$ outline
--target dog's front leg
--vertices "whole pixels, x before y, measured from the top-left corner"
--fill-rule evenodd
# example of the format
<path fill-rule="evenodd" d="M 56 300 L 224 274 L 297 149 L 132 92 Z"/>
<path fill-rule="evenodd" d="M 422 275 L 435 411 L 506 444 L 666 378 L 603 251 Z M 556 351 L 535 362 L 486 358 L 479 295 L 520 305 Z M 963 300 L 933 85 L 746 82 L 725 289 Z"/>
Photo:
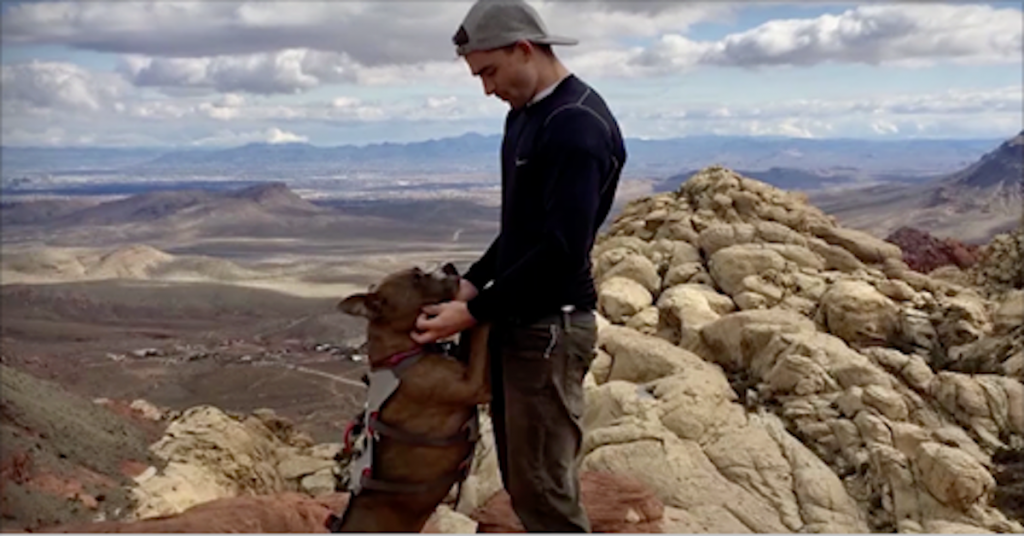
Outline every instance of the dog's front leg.
<path fill-rule="evenodd" d="M 402 389 L 404 393 L 417 399 L 451 405 L 468 406 L 488 403 L 491 397 L 489 379 L 489 365 L 490 357 L 487 350 L 490 325 L 479 325 L 462 332 L 459 347 L 458 368 L 445 366 L 446 371 L 425 369 L 417 373 L 415 380 L 403 381 Z M 440 376 L 433 377 L 434 373 Z"/>
<path fill-rule="evenodd" d="M 491 399 L 490 386 L 490 357 L 488 349 L 488 341 L 490 333 L 490 323 L 480 324 L 470 329 L 469 336 L 469 361 L 466 373 L 466 379 L 470 393 L 471 403 L 480 404 L 489 403 Z"/>

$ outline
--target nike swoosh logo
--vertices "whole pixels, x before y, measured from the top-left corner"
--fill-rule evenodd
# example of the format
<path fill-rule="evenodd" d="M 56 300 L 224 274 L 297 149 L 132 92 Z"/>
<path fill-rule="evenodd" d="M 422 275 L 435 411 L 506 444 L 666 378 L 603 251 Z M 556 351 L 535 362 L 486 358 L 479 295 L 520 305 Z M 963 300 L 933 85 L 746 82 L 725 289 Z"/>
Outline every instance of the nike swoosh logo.
<path fill-rule="evenodd" d="M 524 159 L 520 160 L 521 159 L 516 159 L 515 162 L 515 164 L 517 167 L 525 164 L 528 162 L 528 159 Z"/>

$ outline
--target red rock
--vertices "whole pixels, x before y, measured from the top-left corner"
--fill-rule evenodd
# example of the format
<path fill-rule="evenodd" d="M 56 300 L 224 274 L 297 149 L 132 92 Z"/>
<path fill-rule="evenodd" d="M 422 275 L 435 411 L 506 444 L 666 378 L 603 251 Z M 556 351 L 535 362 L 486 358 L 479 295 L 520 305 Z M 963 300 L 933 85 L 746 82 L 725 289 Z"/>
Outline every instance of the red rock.
<path fill-rule="evenodd" d="M 76 523 L 41 529 L 36 532 L 67 533 L 326 533 L 324 524 L 330 513 L 342 513 L 348 502 L 348 493 L 333 493 L 314 498 L 298 493 L 289 493 L 221 499 L 195 506 L 179 514 L 131 522 L 115 521 Z M 659 533 L 664 507 L 647 486 L 630 476 L 604 473 L 588 472 L 581 475 L 581 490 L 594 532 L 615 533 Z M 506 493 L 500 492 L 470 517 L 479 522 L 479 532 L 523 532 Z M 436 527 L 428 526 L 423 532 L 436 531 Z M 86 499 L 83 493 L 78 499 Z"/>
<path fill-rule="evenodd" d="M 903 252 L 903 260 L 911 269 L 923 273 L 927 273 L 939 267 L 950 265 L 963 269 L 973 266 L 977 261 L 979 247 L 975 245 L 965 244 L 951 238 L 939 239 L 923 231 L 907 227 L 901 227 L 888 236 L 885 240 L 900 247 Z"/>
<path fill-rule="evenodd" d="M 331 493 L 314 498 L 300 493 L 289 492 L 280 494 L 219 499 L 195 506 L 179 514 L 131 522 L 123 521 L 110 521 L 87 523 L 76 523 L 41 529 L 35 532 L 62 533 L 327 533 L 325 523 L 331 512 L 340 515 L 347 506 L 349 497 L 348 493 Z M 431 522 L 422 532 L 437 532 L 437 527 Z M 79 499 L 85 501 L 91 496 L 81 495 Z"/>
<path fill-rule="evenodd" d="M 647 485 L 628 475 L 597 472 L 586 472 L 580 475 L 582 501 L 590 519 L 592 533 L 660 533 L 660 522 L 664 512 L 664 506 Z M 510 497 L 505 491 L 500 491 L 470 516 L 479 523 L 478 532 L 502 533 L 525 532 L 512 508 Z"/>
<path fill-rule="evenodd" d="M 80 493 L 76 498 L 87 508 L 94 510 L 98 508 L 98 500 L 92 495 L 84 493 Z"/>
<path fill-rule="evenodd" d="M 179 514 L 130 522 L 112 521 L 70 524 L 37 531 L 56 533 L 327 533 L 324 523 L 332 511 L 341 511 L 347 503 L 347 494 L 333 494 L 318 498 L 314 498 L 293 492 L 283 494 L 219 499 L 195 506 Z"/>
<path fill-rule="evenodd" d="M 35 491 L 61 497 L 72 499 L 76 497 L 83 492 L 83 486 L 81 482 L 73 478 L 69 478 L 50 473 L 34 474 L 26 484 Z"/>
<path fill-rule="evenodd" d="M 31 455 L 22 449 L 9 454 L 5 453 L 0 458 L 0 480 L 13 483 L 20 484 L 29 480 L 32 470 L 32 462 Z"/>
<path fill-rule="evenodd" d="M 133 478 L 138 476 L 145 472 L 148 467 L 147 465 L 141 462 L 132 460 L 124 460 L 119 465 L 120 470 L 123 475 L 129 478 Z"/>

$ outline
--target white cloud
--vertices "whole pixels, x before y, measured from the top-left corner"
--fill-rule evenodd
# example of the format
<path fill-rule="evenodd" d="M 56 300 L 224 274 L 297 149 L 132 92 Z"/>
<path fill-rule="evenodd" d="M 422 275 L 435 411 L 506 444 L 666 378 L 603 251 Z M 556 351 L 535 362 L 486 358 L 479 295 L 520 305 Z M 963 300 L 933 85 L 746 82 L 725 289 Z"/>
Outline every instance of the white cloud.
<path fill-rule="evenodd" d="M 195 140 L 190 144 L 196 146 L 236 146 L 251 143 L 267 143 L 271 144 L 292 143 L 304 143 L 309 141 L 308 137 L 300 135 L 274 127 L 263 130 L 238 132 L 229 129 L 217 131 L 213 135 Z"/>
<path fill-rule="evenodd" d="M 873 131 L 879 134 L 895 134 L 899 133 L 899 127 L 888 121 L 880 121 L 871 122 L 871 127 Z"/>
<path fill-rule="evenodd" d="M 562 48 L 563 55 L 572 57 L 584 50 L 613 48 L 618 40 L 625 38 L 652 38 L 668 33 L 686 33 L 695 24 L 708 21 L 724 21 L 729 19 L 739 10 L 740 4 L 651 1 L 637 1 L 564 0 L 534 3 L 552 33 L 570 36 L 580 40 L 582 46 Z"/>
<path fill-rule="evenodd" d="M 731 129 L 720 129 L 712 131 L 723 134 L 730 133 L 735 134 L 739 133 L 747 135 L 760 136 L 780 136 L 800 138 L 818 138 L 833 130 L 833 125 L 825 121 L 802 118 L 784 118 L 774 121 L 762 121 L 754 120 L 740 122 Z"/>
<path fill-rule="evenodd" d="M 627 112 L 643 119 L 657 119 L 661 118 L 699 120 L 781 119 L 791 117 L 811 117 L 828 118 L 852 116 L 894 116 L 931 115 L 1013 114 L 1020 116 L 1020 111 L 1024 105 L 1024 87 L 1018 86 L 981 90 L 949 90 L 938 93 L 878 95 L 855 99 L 821 99 L 805 98 L 727 106 L 714 102 L 695 103 L 668 111 L 664 110 L 656 103 L 635 102 Z"/>
<path fill-rule="evenodd" d="M 85 49 L 123 53 L 120 71 L 137 87 L 155 87 L 170 95 L 185 96 L 214 91 L 264 95 L 301 93 L 330 84 L 356 84 L 366 86 L 399 86 L 426 80 L 452 87 L 474 83 L 464 64 L 456 59 L 448 39 L 470 5 L 466 2 L 142 2 L 54 2 L 21 4 L 7 8 L 2 21 L 4 43 L 64 44 Z M 738 5 L 715 3 L 584 1 L 533 1 L 553 31 L 581 38 L 583 46 L 559 49 L 575 71 L 588 78 L 638 78 L 681 72 L 702 65 L 733 67 L 808 66 L 829 62 L 879 64 L 923 68 L 940 61 L 1013 63 L 1021 61 L 1022 18 L 1020 9 L 964 4 L 926 4 L 864 5 L 841 13 L 802 19 L 774 20 L 715 41 L 696 41 L 685 35 L 693 24 L 704 21 L 725 21 L 736 15 Z M 637 37 L 655 40 L 646 49 L 624 41 Z"/>
<path fill-rule="evenodd" d="M 235 56 L 224 56 L 197 58 L 167 58 L 132 55 L 123 57 L 118 70 L 136 87 L 160 87 L 165 93 L 174 94 L 176 90 L 187 89 L 224 92 L 238 92 L 262 95 L 303 93 L 325 85 L 345 83 L 367 86 L 397 86 L 419 81 L 427 81 L 449 85 L 462 85 L 474 82 L 463 62 L 429 62 L 413 65 L 391 65 L 367 66 L 356 63 L 345 53 L 324 52 L 308 49 L 287 49 L 274 52 Z"/>
<path fill-rule="evenodd" d="M 426 101 L 426 105 L 428 109 L 433 109 L 444 108 L 453 105 L 457 102 L 457 97 L 451 96 L 445 97 L 428 97 Z"/>
<path fill-rule="evenodd" d="M 107 108 L 124 93 L 125 85 L 118 77 L 90 71 L 72 63 L 32 61 L 27 63 L 3 65 L 0 75 L 4 113 L 34 110 L 56 110 L 70 112 L 96 112 Z"/>
<path fill-rule="evenodd" d="M 4 128 L 0 137 L 0 142 L 3 146 L 14 145 L 43 146 L 57 146 L 63 144 L 66 134 L 64 128 L 50 126 L 39 128 Z"/>
<path fill-rule="evenodd" d="M 457 3 L 395 2 L 205 2 L 143 1 L 139 2 L 55 2 L 22 4 L 8 8 L 2 22 L 4 43 L 62 44 L 95 51 L 168 57 L 197 57 L 251 54 L 296 48 L 347 53 L 362 64 L 417 62 L 438 57 L 439 50 L 451 50 L 446 37 L 454 32 L 460 12 L 467 6 Z"/>
<path fill-rule="evenodd" d="M 124 60 L 121 70 L 135 86 L 205 88 L 222 92 L 244 92 L 256 94 L 299 93 L 327 83 L 355 81 L 354 65 L 347 55 L 309 50 L 288 49 L 270 53 L 263 53 L 241 56 L 224 56 L 201 58 L 159 58 L 131 56 Z"/>
<path fill-rule="evenodd" d="M 777 135 L 803 137 L 866 136 L 971 136 L 996 137 L 1024 129 L 1019 111 L 1024 107 L 1024 87 L 1017 86 L 984 90 L 949 90 L 936 93 L 875 95 L 857 99 L 798 99 L 756 102 L 723 106 L 717 102 L 694 103 L 669 110 L 654 102 L 634 101 L 625 106 L 621 115 L 624 131 L 630 136 L 663 137 L 708 133 L 724 135 Z"/>
<path fill-rule="evenodd" d="M 499 129 L 507 105 L 482 95 L 480 84 L 454 54 L 448 39 L 470 2 L 217 2 L 44 2 L 7 6 L 1 22 L 3 44 L 54 44 L 116 53 L 121 63 L 115 72 L 97 72 L 69 62 L 37 61 L 2 65 L 4 138 L 35 143 L 142 142 L 229 144 L 308 137 L 315 143 L 333 143 L 323 133 L 364 129 L 376 137 L 486 125 Z M 1021 87 L 864 96 L 857 98 L 820 98 L 814 66 L 826 63 L 879 64 L 925 70 L 938 63 L 1020 63 L 1023 19 L 1020 9 L 966 4 L 868 4 L 831 15 L 773 21 L 714 40 L 700 41 L 687 33 L 697 21 L 731 21 L 741 4 L 575 0 L 532 1 L 554 32 L 581 38 L 582 46 L 559 49 L 571 69 L 585 79 L 627 78 L 626 82 L 599 81 L 599 87 L 633 135 L 655 136 L 706 133 L 771 134 L 816 137 L 838 135 L 894 136 L 1020 131 Z M 800 66 L 815 83 L 794 90 L 792 100 L 758 100 L 757 91 L 736 100 L 680 101 L 682 95 L 708 95 L 706 86 L 682 91 L 655 77 L 702 68 L 767 68 Z"/>
<path fill-rule="evenodd" d="M 907 4 L 892 5 L 864 5 L 835 16 L 828 14 L 812 19 L 773 20 L 746 31 L 729 35 L 716 42 L 693 41 L 680 35 L 664 35 L 657 44 L 632 59 L 636 65 L 671 70 L 700 65 L 739 67 L 758 67 L 776 65 L 809 66 L 827 62 L 926 66 L 942 60 L 966 63 L 1015 63 L 1021 60 L 1024 26 L 1021 10 L 1012 8 L 997 9 L 986 5 L 952 4 Z"/>
<path fill-rule="evenodd" d="M 302 136 L 275 128 L 271 128 L 266 132 L 267 136 L 266 142 L 273 144 L 287 143 L 304 142 L 308 142 L 308 137 Z"/>
<path fill-rule="evenodd" d="M 163 57 L 201 57 L 245 55 L 291 49 L 308 49 L 346 54 L 356 63 L 368 66 L 418 63 L 451 59 L 455 53 L 450 39 L 470 6 L 470 2 L 379 1 L 367 2 L 276 2 L 272 1 L 244 2 L 119 1 L 115 2 L 53 2 L 20 4 L 7 8 L 2 21 L 3 43 L 58 44 L 95 51 Z M 666 31 L 683 32 L 693 23 L 730 13 L 735 9 L 726 5 L 649 2 L 551 1 L 531 3 L 544 15 L 551 30 L 568 33 L 595 44 L 607 42 L 609 37 L 650 36 Z"/>
<path fill-rule="evenodd" d="M 44 126 L 39 124 L 23 125 L 10 125 L 5 121 L 0 138 L 0 144 L 7 146 L 52 146 L 56 147 L 79 146 L 131 147 L 148 146 L 152 147 L 169 144 L 166 139 L 132 130 L 128 131 L 99 131 L 87 124 L 69 125 L 64 127 Z"/>

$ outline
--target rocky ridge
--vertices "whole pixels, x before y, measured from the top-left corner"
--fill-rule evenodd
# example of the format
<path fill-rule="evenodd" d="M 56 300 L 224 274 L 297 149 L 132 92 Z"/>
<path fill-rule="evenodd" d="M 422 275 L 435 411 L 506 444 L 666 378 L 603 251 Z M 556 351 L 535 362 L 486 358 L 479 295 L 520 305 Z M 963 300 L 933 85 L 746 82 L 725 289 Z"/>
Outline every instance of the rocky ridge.
<path fill-rule="evenodd" d="M 970 276 L 969 283 L 979 286 L 986 290 L 990 295 L 997 296 L 1016 289 L 1024 288 L 1024 219 L 1015 231 L 996 235 L 990 242 L 979 250 L 979 262 L 975 264 L 969 272 Z"/>
<path fill-rule="evenodd" d="M 683 509 L 691 518 L 712 521 L 714 531 L 801 532 L 1022 532 L 1021 524 L 992 505 L 997 489 L 992 455 L 1024 447 L 1024 338 L 1019 291 L 996 302 L 975 289 L 915 272 L 903 262 L 901 248 L 862 232 L 843 228 L 800 195 L 788 193 L 716 166 L 692 176 L 675 191 L 637 200 L 625 207 L 596 245 L 593 256 L 601 313 L 609 321 L 600 331 L 601 351 L 592 368 L 588 392 L 584 466 L 634 474 L 653 487 L 667 508 Z"/>

